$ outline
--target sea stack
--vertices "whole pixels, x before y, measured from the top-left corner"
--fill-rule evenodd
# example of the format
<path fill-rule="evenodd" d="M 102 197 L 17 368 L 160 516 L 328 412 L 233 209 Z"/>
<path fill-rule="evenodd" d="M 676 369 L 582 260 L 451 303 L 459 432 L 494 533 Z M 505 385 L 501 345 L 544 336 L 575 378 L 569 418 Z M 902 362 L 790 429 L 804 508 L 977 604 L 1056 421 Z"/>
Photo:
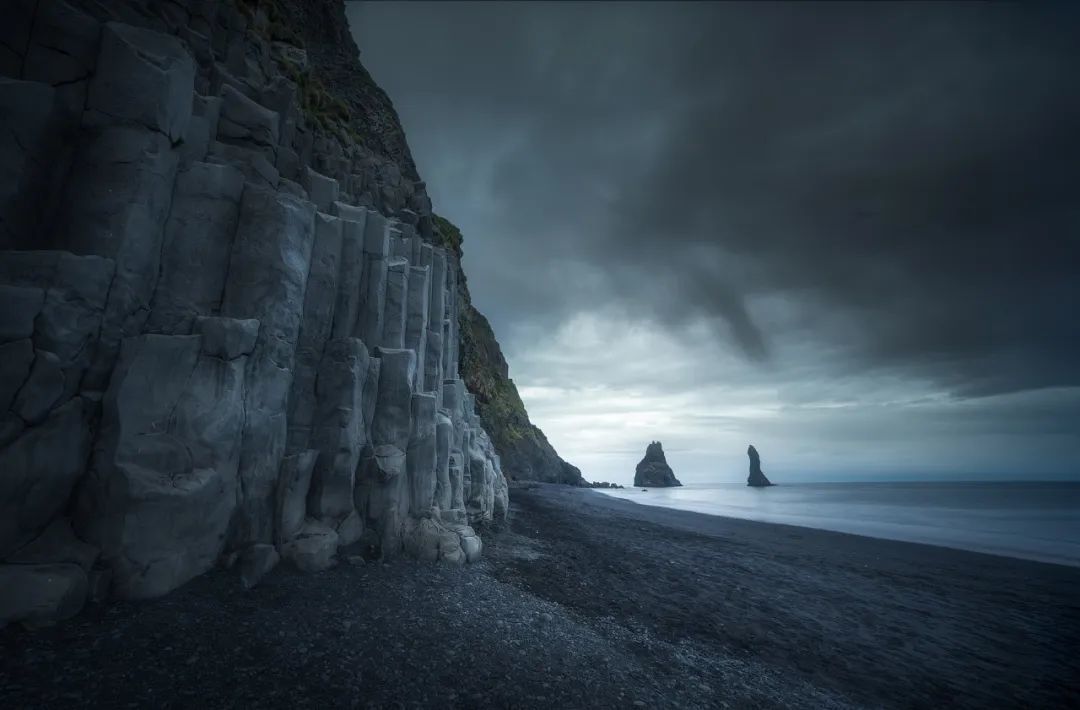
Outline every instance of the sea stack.
<path fill-rule="evenodd" d="M 661 442 L 652 442 L 648 446 L 644 457 L 636 467 L 634 485 L 638 487 L 678 487 L 682 485 L 677 479 L 667 463 Z"/>
<path fill-rule="evenodd" d="M 753 487 L 767 487 L 773 485 L 767 478 L 761 469 L 760 462 L 760 457 L 754 446 L 750 445 L 747 451 L 750 461 L 748 481 L 747 485 Z"/>

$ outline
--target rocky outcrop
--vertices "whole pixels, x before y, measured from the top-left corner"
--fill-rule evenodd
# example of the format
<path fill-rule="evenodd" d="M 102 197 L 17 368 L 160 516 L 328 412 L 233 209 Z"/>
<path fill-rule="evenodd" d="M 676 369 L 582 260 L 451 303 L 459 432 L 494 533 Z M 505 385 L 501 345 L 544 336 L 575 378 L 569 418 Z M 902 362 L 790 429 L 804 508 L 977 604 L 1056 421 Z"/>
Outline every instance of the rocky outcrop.
<path fill-rule="evenodd" d="M 462 284 L 461 297 L 465 303 L 461 324 L 461 371 L 470 391 L 476 395 L 478 410 L 485 429 L 489 432 L 501 456 L 507 477 L 513 480 L 533 480 L 582 486 L 586 484 L 579 469 L 560 458 L 541 430 L 531 423 L 514 383 L 509 377 L 507 364 L 487 319 L 470 305 L 467 286 Z"/>
<path fill-rule="evenodd" d="M 751 487 L 765 487 L 775 485 L 770 482 L 761 469 L 759 454 L 753 445 L 749 445 L 747 452 L 749 459 L 749 473 L 747 485 Z"/>
<path fill-rule="evenodd" d="M 405 137 L 391 102 L 358 61 L 358 52 L 348 32 L 342 3 L 319 0 L 294 0 L 265 3 L 271 6 L 268 33 L 285 39 L 300 30 L 307 44 L 301 60 L 286 42 L 276 42 L 271 47 L 292 65 L 309 64 L 332 99 L 328 103 L 341 102 L 350 112 L 350 128 L 363 137 L 365 145 L 381 158 L 375 170 L 341 180 L 342 189 L 364 188 L 383 213 L 399 217 L 403 234 L 418 232 L 426 240 L 445 249 L 445 257 L 438 250 L 434 251 L 430 311 L 435 312 L 443 290 L 435 286 L 443 272 L 438 262 L 445 258 L 447 292 L 456 294 L 455 316 L 445 328 L 428 328 L 424 343 L 440 342 L 433 348 L 426 348 L 418 366 L 429 381 L 452 369 L 460 372 L 469 392 L 475 395 L 481 422 L 501 460 L 507 478 L 583 485 L 584 481 L 579 470 L 559 457 L 540 429 L 532 424 L 509 375 L 507 365 L 487 320 L 472 305 L 465 275 L 460 267 L 463 240 L 459 229 L 433 212 L 424 184 L 419 178 Z M 441 361 L 433 356 L 441 348 Z M 377 276 L 387 278 L 385 269 Z M 390 278 L 400 279 L 391 271 Z"/>
<path fill-rule="evenodd" d="M 649 444 L 644 457 L 638 464 L 635 471 L 634 485 L 638 487 L 677 487 L 682 485 L 675 476 L 667 462 L 661 443 L 657 441 Z"/>
<path fill-rule="evenodd" d="M 389 103 L 359 65 L 339 2 L 168 1 L 12 0 L 0 35 L 0 306 L 0 623 L 47 624 L 69 617 L 90 600 L 159 596 L 218 565 L 236 566 L 244 586 L 254 585 L 281 560 L 312 572 L 333 565 L 341 547 L 360 544 L 366 557 L 404 555 L 456 564 L 477 560 L 483 547 L 476 529 L 505 518 L 509 506 L 501 457 L 460 371 L 461 322 L 469 306 L 456 248 L 447 249 Z M 329 12 L 338 27 L 316 22 Z M 336 98 L 326 86 L 349 87 Z"/>

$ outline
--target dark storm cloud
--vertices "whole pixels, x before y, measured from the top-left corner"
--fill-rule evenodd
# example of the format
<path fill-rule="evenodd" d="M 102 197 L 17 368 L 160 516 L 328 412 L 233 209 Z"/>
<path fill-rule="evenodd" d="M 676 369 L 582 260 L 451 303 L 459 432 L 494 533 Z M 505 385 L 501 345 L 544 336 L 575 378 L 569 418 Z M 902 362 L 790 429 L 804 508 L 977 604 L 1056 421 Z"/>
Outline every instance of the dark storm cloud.
<path fill-rule="evenodd" d="M 357 5 L 350 14 L 363 56 L 402 113 L 420 170 L 431 181 L 436 203 L 465 230 L 467 254 L 477 300 L 502 334 L 517 320 L 552 321 L 604 298 L 663 323 L 714 322 L 753 359 L 770 360 L 784 338 L 754 305 L 767 298 L 801 314 L 805 332 L 837 353 L 831 368 L 907 370 L 969 395 L 1080 382 L 1080 318 L 1080 104 L 1077 12 L 1066 5 L 946 4 L 790 4 Z"/>

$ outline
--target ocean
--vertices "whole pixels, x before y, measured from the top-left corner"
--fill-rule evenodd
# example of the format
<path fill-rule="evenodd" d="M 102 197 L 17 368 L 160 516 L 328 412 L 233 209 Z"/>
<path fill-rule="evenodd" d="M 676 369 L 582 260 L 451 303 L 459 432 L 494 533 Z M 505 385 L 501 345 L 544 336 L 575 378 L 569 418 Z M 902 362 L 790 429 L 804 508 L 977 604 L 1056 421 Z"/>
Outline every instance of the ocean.
<path fill-rule="evenodd" d="M 647 505 L 660 506 L 722 516 L 830 530 L 873 537 L 921 543 L 1076 566 L 1080 566 L 1080 482 L 853 482 L 849 483 L 794 483 L 757 490 L 740 484 L 690 485 L 678 488 L 603 490 L 599 492 Z"/>

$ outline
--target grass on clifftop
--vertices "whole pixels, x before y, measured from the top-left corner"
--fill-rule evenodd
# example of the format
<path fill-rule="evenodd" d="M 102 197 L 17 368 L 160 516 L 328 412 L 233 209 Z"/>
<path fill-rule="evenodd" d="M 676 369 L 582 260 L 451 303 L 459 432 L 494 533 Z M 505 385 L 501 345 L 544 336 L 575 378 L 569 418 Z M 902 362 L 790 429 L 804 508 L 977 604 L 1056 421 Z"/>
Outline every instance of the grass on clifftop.
<path fill-rule="evenodd" d="M 287 16 L 280 6 L 278 0 L 237 0 L 236 7 L 248 17 L 254 31 L 268 41 L 280 41 L 301 48 L 305 46 L 304 40 L 299 32 L 289 24 Z"/>
<path fill-rule="evenodd" d="M 297 87 L 297 101 L 310 127 L 318 128 L 336 137 L 344 145 L 351 143 L 363 145 L 364 141 L 353 125 L 353 117 L 348 105 L 332 92 L 314 72 L 290 61 L 287 57 L 280 57 L 278 62 L 282 70 Z M 281 7 L 278 0 L 236 0 L 236 7 L 248 17 L 252 31 L 267 42 L 278 42 L 301 49 L 306 46 L 300 33 L 290 25 L 288 16 Z"/>
<path fill-rule="evenodd" d="M 512 444 L 532 435 L 532 428 L 528 420 L 525 408 L 515 386 L 502 369 L 505 364 L 489 324 L 469 303 L 461 315 L 461 345 L 462 357 L 461 370 L 469 391 L 475 395 L 482 413 L 487 421 L 493 424 L 490 432 L 497 443 Z"/>
<path fill-rule="evenodd" d="M 460 257 L 462 250 L 463 237 L 458 227 L 445 218 L 433 213 L 432 218 L 435 225 L 442 237 L 442 246 L 452 251 Z"/>

